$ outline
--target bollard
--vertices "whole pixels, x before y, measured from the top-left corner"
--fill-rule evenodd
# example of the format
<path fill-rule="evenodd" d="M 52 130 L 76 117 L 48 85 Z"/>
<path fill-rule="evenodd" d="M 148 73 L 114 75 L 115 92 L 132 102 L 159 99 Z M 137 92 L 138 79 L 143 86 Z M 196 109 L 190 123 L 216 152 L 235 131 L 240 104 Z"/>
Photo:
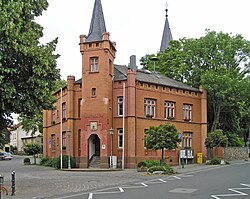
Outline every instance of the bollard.
<path fill-rule="evenodd" d="M 2 193 L 2 186 L 4 181 L 4 177 L 0 175 L 0 199 L 3 197 L 1 197 Z"/>
<path fill-rule="evenodd" d="M 14 170 L 11 174 L 12 184 L 12 191 L 11 196 L 14 196 L 15 194 L 15 172 Z"/>

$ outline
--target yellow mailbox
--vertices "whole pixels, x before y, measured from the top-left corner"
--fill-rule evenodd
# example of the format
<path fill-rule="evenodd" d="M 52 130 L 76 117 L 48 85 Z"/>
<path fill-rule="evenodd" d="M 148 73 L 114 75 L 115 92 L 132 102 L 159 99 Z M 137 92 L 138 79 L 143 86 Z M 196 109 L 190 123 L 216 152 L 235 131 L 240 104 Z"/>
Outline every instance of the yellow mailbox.
<path fill-rule="evenodd" d="M 203 162 L 202 157 L 202 153 L 197 153 L 197 162 L 198 164 L 202 164 Z"/>

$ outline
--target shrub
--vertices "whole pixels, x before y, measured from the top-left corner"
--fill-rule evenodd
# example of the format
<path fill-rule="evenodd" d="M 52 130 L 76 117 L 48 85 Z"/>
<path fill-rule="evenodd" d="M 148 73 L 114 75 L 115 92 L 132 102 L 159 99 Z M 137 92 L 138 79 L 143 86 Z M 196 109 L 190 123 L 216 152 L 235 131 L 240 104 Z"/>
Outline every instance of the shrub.
<path fill-rule="evenodd" d="M 42 159 L 41 157 L 40 165 L 44 165 L 51 159 L 47 157 L 43 157 Z"/>
<path fill-rule="evenodd" d="M 221 164 L 221 159 L 217 157 L 213 157 L 215 158 L 212 158 L 210 164 L 212 165 L 216 165 Z"/>
<path fill-rule="evenodd" d="M 153 173 L 155 171 L 163 171 L 163 174 L 169 174 L 167 175 L 174 174 L 175 173 L 174 169 L 170 167 L 168 166 L 170 165 L 165 165 L 163 166 L 153 166 L 148 169 L 149 174 L 150 173 Z"/>
<path fill-rule="evenodd" d="M 137 164 L 137 168 L 146 167 L 146 165 L 145 161 L 142 161 Z"/>
<path fill-rule="evenodd" d="M 141 167 L 145 167 L 149 168 L 153 166 L 159 166 L 160 164 L 160 162 L 156 160 L 144 160 L 140 162 L 137 164 L 138 169 L 139 168 Z"/>
<path fill-rule="evenodd" d="M 28 157 L 24 158 L 24 164 L 30 164 L 31 163 L 30 158 L 26 158 Z"/>
<path fill-rule="evenodd" d="M 68 157 L 67 155 L 63 155 L 62 158 L 62 168 L 68 168 Z M 61 162 L 60 157 L 58 158 L 56 158 L 55 163 L 55 168 L 60 169 Z M 75 168 L 76 166 L 76 162 L 74 158 L 72 157 L 70 157 L 71 168 Z"/>

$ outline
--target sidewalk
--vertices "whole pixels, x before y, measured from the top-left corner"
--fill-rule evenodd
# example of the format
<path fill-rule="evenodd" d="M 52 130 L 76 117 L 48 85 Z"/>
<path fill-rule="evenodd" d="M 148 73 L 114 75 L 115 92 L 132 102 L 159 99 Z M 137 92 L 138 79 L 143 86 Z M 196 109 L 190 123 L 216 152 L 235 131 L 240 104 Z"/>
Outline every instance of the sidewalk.
<path fill-rule="evenodd" d="M 184 168 L 182 168 L 182 165 L 178 166 L 173 166 L 173 167 L 177 173 L 186 173 L 198 171 L 203 170 L 219 167 L 228 165 L 232 165 L 246 162 L 250 162 L 250 158 L 246 159 L 248 160 L 239 160 L 229 161 L 229 164 L 217 165 L 208 165 L 204 163 L 202 164 L 192 164 L 184 165 Z"/>
<path fill-rule="evenodd" d="M 157 175 L 149 175 L 144 172 L 139 172 L 135 169 L 116 170 L 104 169 L 83 169 L 57 170 L 50 168 L 39 166 L 31 165 L 29 166 L 21 166 L 19 171 L 17 171 L 16 192 L 16 196 L 5 196 L 2 198 L 11 199 L 31 199 L 35 198 L 44 199 L 52 199 L 59 195 L 67 195 L 73 193 L 80 193 L 89 192 L 94 190 L 98 190 L 109 187 L 113 187 L 131 183 L 132 184 L 141 181 L 141 182 L 160 177 Z M 217 165 L 195 164 L 188 165 L 184 165 L 184 168 L 177 166 L 172 167 L 180 174 L 196 172 L 208 169 L 212 169 L 218 167 L 222 168 L 228 165 Z M 231 161 L 229 165 L 240 164 L 248 163 L 243 160 L 238 160 L 236 161 Z M 6 182 L 8 185 L 8 181 L 6 177 Z"/>

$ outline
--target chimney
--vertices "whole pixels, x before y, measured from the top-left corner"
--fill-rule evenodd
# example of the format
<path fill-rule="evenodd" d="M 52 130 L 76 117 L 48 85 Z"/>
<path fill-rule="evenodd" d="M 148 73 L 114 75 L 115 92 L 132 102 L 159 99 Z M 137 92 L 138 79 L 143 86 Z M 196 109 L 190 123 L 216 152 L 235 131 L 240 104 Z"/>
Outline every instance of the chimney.
<path fill-rule="evenodd" d="M 129 68 L 133 70 L 134 71 L 138 70 L 137 69 L 136 62 L 136 57 L 137 56 L 133 55 L 129 57 L 131 58 L 130 59 Z"/>

